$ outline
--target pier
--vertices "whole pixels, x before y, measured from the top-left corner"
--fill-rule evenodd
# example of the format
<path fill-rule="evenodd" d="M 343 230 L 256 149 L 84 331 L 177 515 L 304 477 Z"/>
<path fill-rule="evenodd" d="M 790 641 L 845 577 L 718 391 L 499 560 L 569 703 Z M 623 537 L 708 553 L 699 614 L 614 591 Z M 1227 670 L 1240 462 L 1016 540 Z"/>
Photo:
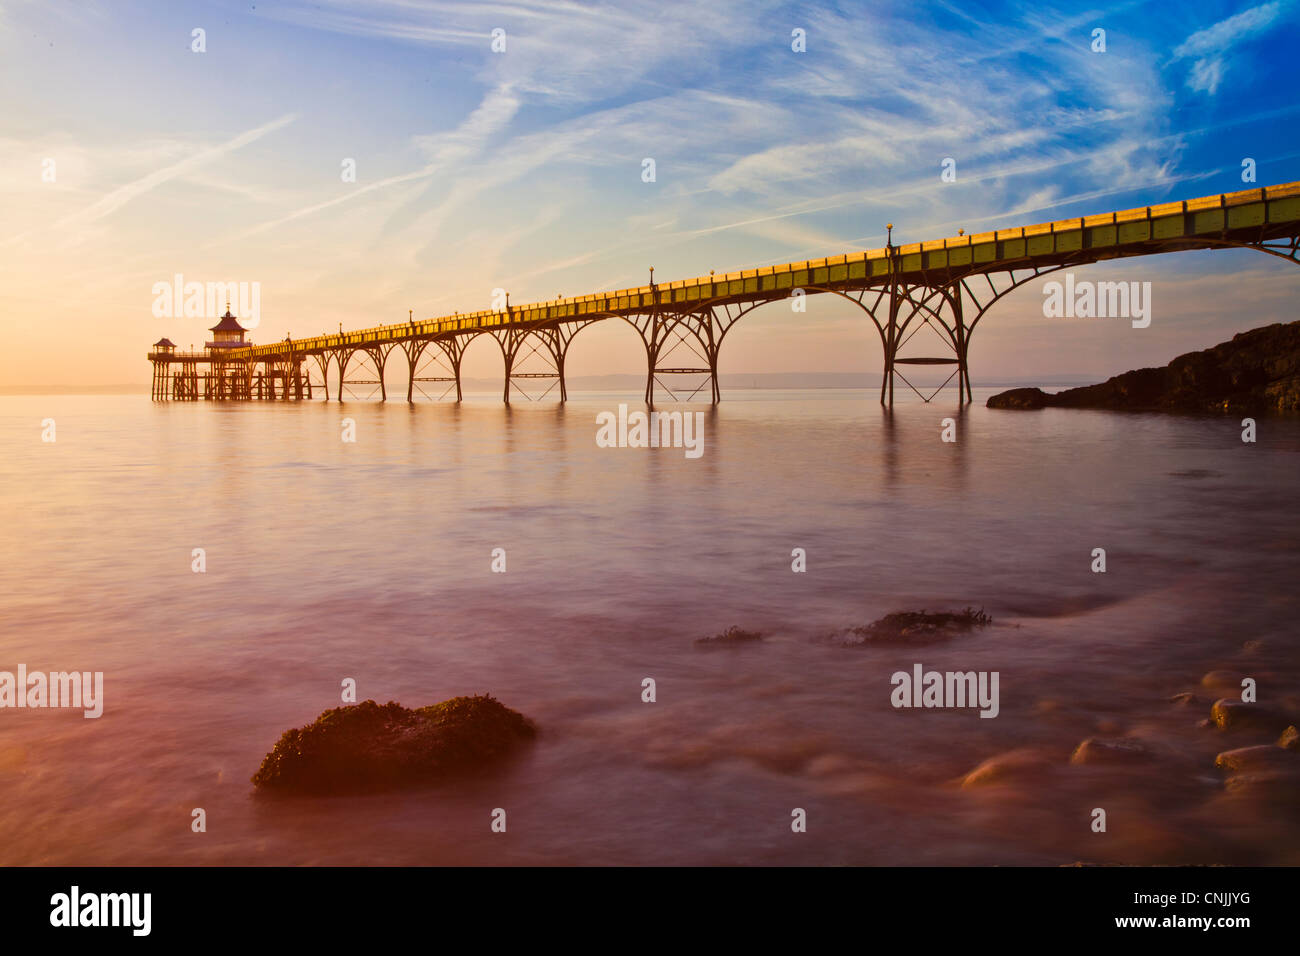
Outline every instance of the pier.
<path fill-rule="evenodd" d="M 1300 181 L 1115 212 L 894 246 L 891 223 L 885 248 L 729 273 L 656 283 L 652 268 L 648 285 L 515 306 L 454 315 L 260 345 L 246 341 L 246 331 L 228 308 L 203 351 L 181 352 L 165 337 L 150 349 L 154 400 L 342 400 L 360 386 L 389 399 L 385 371 L 390 361 L 405 362 L 405 400 L 462 398 L 461 361 L 472 338 L 489 334 L 501 347 L 505 365 L 504 399 L 566 399 L 565 356 L 576 334 L 590 324 L 612 318 L 627 321 L 638 333 L 647 353 L 646 403 L 653 404 L 658 393 L 675 402 L 706 395 L 719 402 L 718 359 L 725 336 L 738 320 L 759 306 L 814 294 L 836 295 L 858 307 L 879 333 L 884 358 L 880 403 L 892 403 L 899 382 L 928 402 L 951 383 L 962 401 L 972 401 L 968 355 L 971 338 L 984 315 L 1009 292 L 1048 273 L 1107 260 L 1201 249 L 1248 248 L 1300 264 Z M 927 395 L 903 373 L 914 366 L 951 367 L 947 380 Z"/>

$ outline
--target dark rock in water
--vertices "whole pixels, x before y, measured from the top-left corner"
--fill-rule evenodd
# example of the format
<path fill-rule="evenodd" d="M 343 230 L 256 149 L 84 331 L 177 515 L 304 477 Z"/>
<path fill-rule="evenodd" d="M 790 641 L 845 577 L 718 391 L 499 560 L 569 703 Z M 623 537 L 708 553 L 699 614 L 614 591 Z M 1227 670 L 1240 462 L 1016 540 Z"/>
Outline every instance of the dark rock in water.
<path fill-rule="evenodd" d="M 1242 685 L 1241 675 L 1235 672 L 1226 670 L 1213 670 L 1204 675 L 1201 680 L 1201 686 L 1221 693 L 1227 691 L 1238 691 Z"/>
<path fill-rule="evenodd" d="M 989 398 L 986 404 L 988 408 L 1033 410 L 1045 408 L 1052 402 L 1053 396 L 1036 387 L 1014 389 L 1000 393 Z"/>
<path fill-rule="evenodd" d="M 326 711 L 308 726 L 286 730 L 251 780 L 259 788 L 315 794 L 352 793 L 381 790 L 431 781 L 487 765 L 536 734 L 535 724 L 490 696 L 455 697 L 441 703 L 410 710 L 393 701 L 381 706 L 372 700 Z"/>
<path fill-rule="evenodd" d="M 923 644 L 947 639 L 958 633 L 989 625 L 993 619 L 982 611 L 968 607 L 960 612 L 899 612 L 890 614 L 866 626 L 848 629 L 847 633 L 857 639 L 845 642 L 847 646 L 860 646 L 893 643 Z"/>
<path fill-rule="evenodd" d="M 1235 796 L 1251 798 L 1271 803 L 1294 814 L 1300 810 L 1300 774 L 1286 771 L 1262 771 L 1258 772 L 1238 773 L 1229 776 L 1224 784 L 1226 792 Z"/>
<path fill-rule="evenodd" d="M 1026 748 L 1001 753 L 987 759 L 961 778 L 960 788 L 967 789 L 992 785 L 1016 785 L 1026 783 L 1041 783 L 1044 777 L 1051 769 L 1051 762 L 1042 753 Z"/>
<path fill-rule="evenodd" d="M 732 646 L 754 643 L 762 640 L 763 633 L 745 630 L 737 626 L 733 626 L 722 633 L 715 635 L 698 639 L 695 643 L 700 646 L 707 647 Z"/>
<path fill-rule="evenodd" d="M 1244 413 L 1300 413 L 1300 321 L 1250 330 L 1210 349 L 1180 355 L 1165 367 L 1134 370 L 1111 378 L 1103 383 L 1049 394 L 1033 388 L 1018 388 L 991 397 L 986 404 L 989 408 L 1026 409 L 1054 407 L 1198 413 L 1217 412 Z"/>
<path fill-rule="evenodd" d="M 1216 755 L 1215 766 L 1220 769 L 1232 772 L 1269 771 L 1281 771 L 1300 772 L 1300 756 L 1281 747 L 1273 745 L 1259 745 L 1226 751 Z"/>
<path fill-rule="evenodd" d="M 1252 729 L 1276 732 L 1287 725 L 1287 719 L 1275 711 L 1256 703 L 1249 703 L 1224 697 L 1213 704 L 1210 717 L 1213 724 L 1221 730 Z"/>
<path fill-rule="evenodd" d="M 1074 764 L 1108 764 L 1141 762 L 1151 758 L 1152 754 L 1146 746 L 1137 740 L 1124 738 L 1107 740 L 1098 738 L 1087 738 L 1080 743 L 1071 755 L 1070 762 Z"/>

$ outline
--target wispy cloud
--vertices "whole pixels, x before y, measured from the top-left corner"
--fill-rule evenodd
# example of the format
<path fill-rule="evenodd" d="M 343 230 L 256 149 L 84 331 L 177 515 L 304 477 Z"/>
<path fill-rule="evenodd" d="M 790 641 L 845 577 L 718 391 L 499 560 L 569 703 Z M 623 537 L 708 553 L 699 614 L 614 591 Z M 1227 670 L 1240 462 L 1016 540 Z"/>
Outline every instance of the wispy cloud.
<path fill-rule="evenodd" d="M 1233 46 L 1244 39 L 1268 29 L 1282 14 L 1284 5 L 1282 0 L 1275 0 L 1231 16 L 1192 34 L 1173 51 L 1173 60 L 1192 59 L 1191 71 L 1186 83 L 1192 90 L 1205 92 L 1212 96 L 1216 94 L 1225 74 Z"/>
<path fill-rule="evenodd" d="M 200 150 L 178 161 L 115 189 L 88 207 L 58 220 L 52 227 L 55 231 L 74 232 L 68 239 L 74 243 L 83 237 L 82 230 L 169 181 L 179 178 L 228 155 L 290 124 L 297 118 L 297 114 L 288 114 L 277 119 L 246 131 L 219 145 Z"/>
<path fill-rule="evenodd" d="M 397 185 L 425 180 L 479 154 L 488 140 L 509 123 L 518 110 L 519 101 L 507 85 L 492 91 L 457 129 L 444 136 L 423 135 L 416 137 L 416 146 L 431 157 L 429 162 L 418 169 L 357 186 L 340 196 L 315 203 L 262 223 L 237 235 L 235 239 L 244 239 L 345 203 L 350 203 L 365 195 Z"/>

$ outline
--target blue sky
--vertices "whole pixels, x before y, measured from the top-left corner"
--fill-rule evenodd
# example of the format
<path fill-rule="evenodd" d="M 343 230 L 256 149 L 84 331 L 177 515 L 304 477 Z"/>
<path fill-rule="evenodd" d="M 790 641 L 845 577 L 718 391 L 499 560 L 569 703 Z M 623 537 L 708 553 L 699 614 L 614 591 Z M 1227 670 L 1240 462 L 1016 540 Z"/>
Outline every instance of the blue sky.
<path fill-rule="evenodd" d="M 226 3 L 8 2 L 0 3 L 0 67 L 6 107 L 0 119 L 0 273 L 9 350 L 0 361 L 0 383 L 142 380 L 143 347 L 165 333 L 183 345 L 201 340 L 204 323 L 151 316 L 152 283 L 172 276 L 262 283 L 261 341 L 313 333 L 489 307 L 492 288 L 508 288 L 513 303 L 639 284 L 652 264 L 660 280 L 877 247 L 889 221 L 904 242 L 1240 189 L 1242 159 L 1256 160 L 1258 184 L 1300 180 L 1300 105 L 1294 95 L 1297 3 L 1126 3 L 1089 8 L 1038 3 L 690 4 L 413 3 L 408 0 Z M 1216 342 L 1247 327 L 1294 318 L 1295 268 L 1248 251 L 1163 256 L 1110 266 L 1106 278 L 1151 279 L 1156 285 L 1156 320 L 1140 339 L 1120 324 L 1045 321 L 1038 291 L 1026 288 L 984 323 L 972 349 L 975 376 L 1108 375 Z M 797 318 L 774 306 L 748 317 L 723 352 L 723 372 L 879 370 L 879 346 L 860 318 L 829 302 Z M 645 369 L 634 332 L 607 323 L 580 336 L 569 368 L 577 374 Z M 476 344 L 468 372 L 491 374 L 501 360 Z M 956 159 L 957 182 L 940 181 L 943 158 Z M 356 183 L 341 181 L 343 160 L 356 160 Z M 42 161 L 56 159 L 57 181 L 41 180 Z M 193 29 L 205 30 L 206 53 L 191 51 Z M 806 31 L 806 52 L 792 51 L 792 29 Z M 656 182 L 642 182 L 643 159 L 654 158 Z M 1091 50 L 1096 28 L 1105 29 L 1106 52 Z M 496 28 L 505 30 L 505 52 L 490 49 Z"/>

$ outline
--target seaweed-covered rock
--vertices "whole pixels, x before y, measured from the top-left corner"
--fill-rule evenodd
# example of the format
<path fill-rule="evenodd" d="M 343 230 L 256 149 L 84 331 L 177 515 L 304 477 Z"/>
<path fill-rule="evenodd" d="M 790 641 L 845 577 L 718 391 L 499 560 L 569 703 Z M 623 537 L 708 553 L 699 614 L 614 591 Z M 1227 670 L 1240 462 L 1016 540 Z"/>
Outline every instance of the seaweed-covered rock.
<path fill-rule="evenodd" d="M 308 726 L 286 730 L 251 779 L 258 788 L 316 794 L 365 792 L 427 782 L 484 766 L 505 755 L 522 741 L 536 736 L 535 724 L 489 695 L 456 697 L 434 705 L 410 710 L 393 701 L 381 706 L 371 699 L 358 704 L 327 710 Z"/>
<path fill-rule="evenodd" d="M 762 633 L 743 629 L 734 625 L 722 633 L 697 639 L 696 645 L 703 647 L 718 647 L 750 644 L 761 641 L 763 637 Z"/>
<path fill-rule="evenodd" d="M 866 626 L 851 628 L 845 632 L 853 638 L 845 643 L 851 646 L 862 646 L 893 643 L 922 644 L 946 640 L 959 633 L 990 625 L 992 618 L 981 610 L 968 607 L 960 612 L 899 612 L 890 614 Z"/>

